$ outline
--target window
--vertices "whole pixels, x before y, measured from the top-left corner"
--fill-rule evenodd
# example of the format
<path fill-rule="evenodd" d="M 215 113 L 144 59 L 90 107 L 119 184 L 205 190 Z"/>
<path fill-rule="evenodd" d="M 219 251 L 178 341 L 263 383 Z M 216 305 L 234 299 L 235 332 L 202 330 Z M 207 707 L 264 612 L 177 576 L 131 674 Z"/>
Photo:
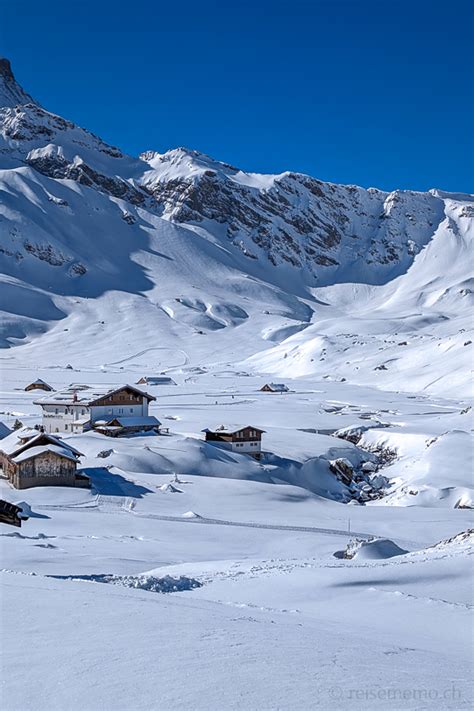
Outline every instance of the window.
<path fill-rule="evenodd" d="M 57 415 L 59 411 L 58 408 L 55 408 L 55 414 Z"/>
<path fill-rule="evenodd" d="M 69 425 L 65 424 L 65 430 L 68 430 L 68 426 Z"/>
<path fill-rule="evenodd" d="M 130 408 L 130 413 L 133 413 L 133 408 L 134 407 Z"/>

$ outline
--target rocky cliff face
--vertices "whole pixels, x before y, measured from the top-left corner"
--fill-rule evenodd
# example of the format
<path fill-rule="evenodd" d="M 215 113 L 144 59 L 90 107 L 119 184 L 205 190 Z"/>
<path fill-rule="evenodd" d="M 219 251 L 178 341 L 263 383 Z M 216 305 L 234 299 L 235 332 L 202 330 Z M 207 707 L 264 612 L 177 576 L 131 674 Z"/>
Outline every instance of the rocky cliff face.
<path fill-rule="evenodd" d="M 0 57 L 0 106 L 5 107 L 13 107 L 24 104 L 34 104 L 36 103 L 32 97 L 24 91 L 16 81 L 11 68 L 11 65 L 8 59 Z"/>
<path fill-rule="evenodd" d="M 429 239 L 443 218 L 443 205 L 435 195 L 398 191 L 389 194 L 373 189 L 366 190 L 353 186 L 341 186 L 322 182 L 305 175 L 289 172 L 273 176 L 251 175 L 192 151 L 177 149 L 161 156 L 144 154 L 154 168 L 144 175 L 142 184 L 163 208 L 163 214 L 172 220 L 184 223 L 215 223 L 224 227 L 226 238 L 246 256 L 254 259 L 266 256 L 274 266 L 286 264 L 304 271 L 317 283 L 326 283 L 337 275 L 346 278 L 348 268 L 364 268 L 365 276 L 375 283 L 394 275 L 401 268 L 406 268 Z M 187 172 L 182 169 L 183 164 L 188 166 Z"/>

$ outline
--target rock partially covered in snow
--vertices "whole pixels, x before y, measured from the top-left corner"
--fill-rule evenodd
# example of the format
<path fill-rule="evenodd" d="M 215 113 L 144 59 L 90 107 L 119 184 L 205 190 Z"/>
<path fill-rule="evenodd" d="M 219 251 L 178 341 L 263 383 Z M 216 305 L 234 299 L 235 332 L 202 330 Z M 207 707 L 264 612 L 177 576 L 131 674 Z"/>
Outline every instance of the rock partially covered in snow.
<path fill-rule="evenodd" d="M 106 458 L 113 454 L 115 450 L 111 449 L 106 449 L 108 450 L 103 450 L 98 453 L 97 456 L 99 458 Z"/>
<path fill-rule="evenodd" d="M 342 428 L 334 432 L 334 436 L 348 441 L 356 445 L 360 440 L 364 433 L 370 430 L 378 428 L 385 428 L 390 427 L 390 424 L 375 420 L 366 425 L 359 425 Z"/>
<path fill-rule="evenodd" d="M 183 493 L 183 490 L 182 490 L 175 486 L 170 482 L 168 482 L 159 487 L 162 492 L 169 493 Z"/>
<path fill-rule="evenodd" d="M 354 472 L 354 468 L 351 462 L 346 458 L 337 458 L 339 459 L 329 461 L 330 470 L 336 475 L 339 480 L 346 484 L 350 484 L 352 481 Z"/>
<path fill-rule="evenodd" d="M 337 558 L 352 559 L 356 558 L 370 560 L 386 559 L 401 555 L 405 555 L 408 551 L 401 548 L 390 539 L 380 538 L 374 538 L 367 540 L 355 538 L 350 540 L 346 547 L 345 551 L 339 552 L 335 554 Z"/>

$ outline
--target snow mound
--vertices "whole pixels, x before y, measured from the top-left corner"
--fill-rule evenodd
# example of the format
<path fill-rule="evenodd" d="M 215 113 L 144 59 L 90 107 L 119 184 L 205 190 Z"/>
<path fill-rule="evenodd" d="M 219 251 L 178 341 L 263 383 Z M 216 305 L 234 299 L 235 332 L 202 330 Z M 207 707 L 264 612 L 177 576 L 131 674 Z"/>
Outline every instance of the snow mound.
<path fill-rule="evenodd" d="M 31 517 L 32 517 L 33 513 L 30 506 L 27 502 L 23 501 L 19 501 L 21 502 L 15 502 L 15 505 L 19 507 L 21 510 L 20 516 L 18 516 L 24 520 L 26 520 Z"/>
<path fill-rule="evenodd" d="M 346 550 L 335 554 L 335 557 L 348 559 L 352 559 L 356 558 L 360 560 L 378 560 L 390 558 L 408 553 L 408 551 L 401 548 L 390 539 L 382 538 L 376 538 L 368 540 L 363 540 L 357 539 L 351 539 L 347 545 Z"/>

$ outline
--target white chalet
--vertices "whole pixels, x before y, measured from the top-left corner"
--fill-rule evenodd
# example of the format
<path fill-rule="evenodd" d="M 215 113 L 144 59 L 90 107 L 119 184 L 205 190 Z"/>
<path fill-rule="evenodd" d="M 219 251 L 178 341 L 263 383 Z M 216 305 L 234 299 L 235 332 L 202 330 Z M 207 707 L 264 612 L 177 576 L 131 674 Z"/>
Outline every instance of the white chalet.
<path fill-rule="evenodd" d="M 78 433 L 94 427 L 98 423 L 104 424 L 117 417 L 136 418 L 148 418 L 148 412 L 149 402 L 157 399 L 138 388 L 128 385 L 112 386 L 72 384 L 68 388 L 53 393 L 35 401 L 34 404 L 40 405 L 43 411 L 43 419 L 42 424 L 46 433 L 65 432 Z"/>

